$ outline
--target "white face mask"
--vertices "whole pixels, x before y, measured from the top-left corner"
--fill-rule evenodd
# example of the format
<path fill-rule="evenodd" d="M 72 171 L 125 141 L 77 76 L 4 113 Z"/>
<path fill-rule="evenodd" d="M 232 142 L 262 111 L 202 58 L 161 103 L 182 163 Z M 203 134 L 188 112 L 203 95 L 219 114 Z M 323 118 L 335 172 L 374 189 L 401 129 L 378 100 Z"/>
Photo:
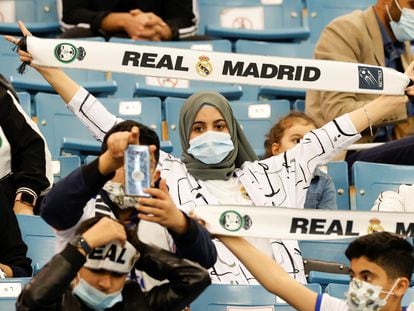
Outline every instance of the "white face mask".
<path fill-rule="evenodd" d="M 388 5 L 386 5 L 387 13 L 390 19 L 390 26 L 397 40 L 401 42 L 414 40 L 414 10 L 406 8 L 401 8 L 396 0 L 394 0 L 401 12 L 401 16 L 398 22 L 393 21 L 390 13 Z"/>
<path fill-rule="evenodd" d="M 190 147 L 187 152 L 202 162 L 206 164 L 217 164 L 221 162 L 234 148 L 234 146 L 229 133 L 218 132 L 214 131 L 208 131 L 194 138 L 189 141 Z"/>
<path fill-rule="evenodd" d="M 393 291 L 399 280 L 399 278 L 395 281 L 390 291 L 383 291 L 381 286 L 374 285 L 364 281 L 354 278 L 350 282 L 348 291 L 346 295 L 346 302 L 349 310 L 354 311 L 376 311 L 380 310 L 384 306 L 385 306 L 390 295 L 394 294 Z M 382 293 L 387 293 L 386 297 L 382 299 L 378 296 Z"/>
<path fill-rule="evenodd" d="M 126 195 L 125 193 L 123 184 L 118 182 L 108 181 L 104 186 L 103 188 L 107 193 L 111 201 L 117 205 L 120 209 L 134 208 L 137 203 L 137 201 L 136 197 Z"/>

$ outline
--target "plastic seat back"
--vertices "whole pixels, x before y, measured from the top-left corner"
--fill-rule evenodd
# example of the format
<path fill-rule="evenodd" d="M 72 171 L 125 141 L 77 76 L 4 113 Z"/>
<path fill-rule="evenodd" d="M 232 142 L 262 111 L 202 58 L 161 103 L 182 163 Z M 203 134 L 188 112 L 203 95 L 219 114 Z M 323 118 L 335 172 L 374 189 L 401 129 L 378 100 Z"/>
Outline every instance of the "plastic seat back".
<path fill-rule="evenodd" d="M 414 167 L 410 165 L 404 165 L 386 164 L 356 161 L 352 167 L 353 181 L 354 183 L 356 196 L 355 201 L 357 210 L 370 210 L 379 194 L 384 191 L 391 190 L 396 191 L 401 184 L 414 184 Z"/>
<path fill-rule="evenodd" d="M 53 170 L 54 180 L 55 183 L 65 177 L 78 167 L 80 167 L 81 163 L 80 157 L 75 155 L 71 155 L 69 156 L 59 156 L 52 159 L 52 166 Z"/>
<path fill-rule="evenodd" d="M 40 216 L 24 215 L 16 215 L 21 232 L 23 241 L 25 242 L 28 248 L 27 256 L 32 259 L 32 265 L 34 270 L 34 274 L 42 268 L 51 258 L 55 252 L 55 235 L 54 231 Z"/>
<path fill-rule="evenodd" d="M 55 35 L 60 32 L 59 22 L 57 12 L 56 0 L 2 0 L 0 3 L 0 33 L 5 34 L 13 34 L 20 35 L 21 33 L 17 23 L 20 20 L 24 21 L 27 28 L 35 35 L 48 36 Z"/>
<path fill-rule="evenodd" d="M 231 310 L 231 306 L 242 308 L 247 311 L 248 310 L 295 310 L 294 308 L 284 303 L 278 298 L 259 285 L 233 285 L 211 284 L 190 306 L 192 311 L 224 311 Z M 321 294 L 321 288 L 319 284 L 308 284 L 307 287 L 316 292 Z"/>
<path fill-rule="evenodd" d="M 328 174 L 332 179 L 334 183 L 336 190 L 336 196 L 337 206 L 339 210 L 350 210 L 349 186 L 348 171 L 348 166 L 346 161 L 333 161 L 326 164 L 326 165 L 321 167 L 321 170 Z"/>
<path fill-rule="evenodd" d="M 200 24 L 200 33 L 216 37 L 236 39 L 241 38 L 255 40 L 303 40 L 309 37 L 309 30 L 307 26 L 306 15 L 304 9 L 304 1 L 300 0 L 279 1 L 278 3 L 265 3 L 259 0 L 235 0 L 231 1 L 209 0 L 199 0 Z"/>
<path fill-rule="evenodd" d="M 264 145 L 265 136 L 273 125 L 282 117 L 286 115 L 290 112 L 290 104 L 288 100 L 270 100 L 268 101 L 241 101 L 231 102 L 231 106 L 233 110 L 234 115 L 242 128 L 249 142 L 258 156 L 263 156 L 265 152 Z"/>
<path fill-rule="evenodd" d="M 98 155 L 101 149 L 101 143 L 93 138 L 87 129 L 69 109 L 65 105 L 63 101 L 57 94 L 38 93 L 35 97 L 36 108 L 37 107 L 39 127 L 42 133 L 45 137 L 53 156 L 59 156 L 63 152 L 69 154 L 74 154 L 80 156 L 83 164 L 83 158 L 89 154 Z M 134 120 L 147 125 L 153 128 L 160 137 L 161 134 L 161 101 L 157 98 L 144 98 L 140 99 L 132 98 L 127 99 L 99 98 L 103 105 L 113 114 L 121 118 Z"/>

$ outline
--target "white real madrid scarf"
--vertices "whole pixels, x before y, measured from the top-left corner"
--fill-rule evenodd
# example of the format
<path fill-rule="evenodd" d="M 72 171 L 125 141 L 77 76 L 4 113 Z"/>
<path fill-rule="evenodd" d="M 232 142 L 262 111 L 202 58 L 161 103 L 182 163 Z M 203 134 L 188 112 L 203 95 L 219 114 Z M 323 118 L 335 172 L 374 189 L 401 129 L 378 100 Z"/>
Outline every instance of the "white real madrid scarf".
<path fill-rule="evenodd" d="M 206 81 L 237 84 L 246 84 L 297 89 L 310 89 L 359 93 L 402 95 L 409 82 L 409 77 L 393 69 L 363 64 L 309 59 L 287 58 L 243 54 L 202 51 L 164 47 L 75 40 L 49 39 L 42 39 L 30 36 L 27 39 L 27 48 L 33 57 L 33 63 L 37 65 L 67 68 L 75 68 L 126 73 L 148 76 Z"/>
<path fill-rule="evenodd" d="M 399 213 L 364 211 L 339 211 L 304 209 L 295 209 L 293 213 L 291 208 L 246 206 L 215 206 L 209 205 L 208 208 L 197 206 L 194 210 L 195 216 L 205 222 L 207 228 L 212 234 L 251 237 L 302 240 L 321 240 L 356 237 L 378 231 L 387 231 L 407 236 L 414 237 L 414 230 L 413 213 Z"/>

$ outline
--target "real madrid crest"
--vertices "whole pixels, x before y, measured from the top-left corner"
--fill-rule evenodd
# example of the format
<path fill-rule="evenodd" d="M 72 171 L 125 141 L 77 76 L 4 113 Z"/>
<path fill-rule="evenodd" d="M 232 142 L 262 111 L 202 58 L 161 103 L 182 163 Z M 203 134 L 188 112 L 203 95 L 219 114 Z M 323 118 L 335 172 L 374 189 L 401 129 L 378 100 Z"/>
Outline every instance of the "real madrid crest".
<path fill-rule="evenodd" d="M 69 43 L 59 43 L 55 48 L 54 53 L 56 58 L 61 62 L 65 63 L 69 63 L 77 59 L 80 61 L 82 61 L 86 55 L 86 50 L 82 47 L 80 47 L 76 48 L 73 44 Z"/>
<path fill-rule="evenodd" d="M 243 216 L 239 214 L 239 213 L 235 211 L 229 210 L 230 211 L 225 211 L 220 217 L 220 225 L 225 229 L 232 232 L 237 231 L 243 228 L 243 229 L 247 230 L 251 227 L 252 223 L 250 216 L 246 215 Z"/>
<path fill-rule="evenodd" d="M 368 227 L 368 234 L 370 234 L 376 232 L 380 232 L 384 231 L 384 229 L 381 224 L 381 220 L 380 220 L 377 218 L 373 218 L 369 220 L 370 224 Z"/>
<path fill-rule="evenodd" d="M 199 60 L 196 65 L 196 71 L 200 76 L 205 77 L 211 74 L 213 69 L 209 57 L 205 56 L 201 56 L 200 55 Z"/>

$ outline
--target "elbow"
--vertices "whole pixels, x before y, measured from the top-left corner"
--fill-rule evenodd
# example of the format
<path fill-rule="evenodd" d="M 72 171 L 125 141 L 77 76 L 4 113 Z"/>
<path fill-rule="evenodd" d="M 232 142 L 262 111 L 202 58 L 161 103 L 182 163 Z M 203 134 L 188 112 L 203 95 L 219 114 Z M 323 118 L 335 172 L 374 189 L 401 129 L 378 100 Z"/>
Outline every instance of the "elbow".
<path fill-rule="evenodd" d="M 206 256 L 204 261 L 202 264 L 203 267 L 207 269 L 212 268 L 215 264 L 217 260 L 217 251 L 213 243 L 212 245 L 211 252 Z"/>

